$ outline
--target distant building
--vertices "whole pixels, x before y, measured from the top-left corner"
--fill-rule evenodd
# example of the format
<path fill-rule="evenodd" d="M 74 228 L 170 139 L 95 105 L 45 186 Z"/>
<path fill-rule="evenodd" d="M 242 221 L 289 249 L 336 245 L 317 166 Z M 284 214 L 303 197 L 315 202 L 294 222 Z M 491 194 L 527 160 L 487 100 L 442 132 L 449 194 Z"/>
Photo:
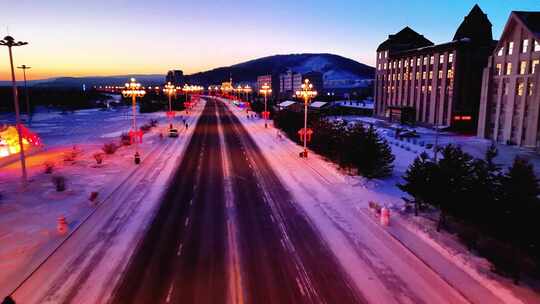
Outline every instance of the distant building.
<path fill-rule="evenodd" d="M 184 78 L 183 71 L 181 70 L 171 70 L 167 72 L 166 81 L 166 82 L 170 82 L 175 85 L 179 86 L 183 85 L 185 81 Z"/>
<path fill-rule="evenodd" d="M 323 77 L 322 73 L 313 71 L 304 74 L 292 72 L 293 71 L 289 70 L 288 71 L 279 75 L 279 94 L 280 98 L 290 98 L 295 95 L 296 91 L 301 90 L 301 85 L 305 79 L 309 79 L 314 86 L 314 90 L 322 93 L 324 86 Z"/>
<path fill-rule="evenodd" d="M 489 59 L 488 64 L 483 73 L 483 80 L 478 127 L 478 136 L 487 138 L 503 143 L 515 144 L 519 146 L 540 148 L 540 125 L 539 121 L 540 101 L 540 12 L 526 12 L 514 11 L 510 15 L 499 42 Z"/>
<path fill-rule="evenodd" d="M 268 96 L 276 96 L 278 95 L 280 91 L 279 84 L 279 75 L 275 74 L 269 74 L 267 75 L 262 75 L 257 77 L 257 90 L 256 94 L 260 94 L 258 92 L 266 82 L 272 89 L 272 94 Z"/>
<path fill-rule="evenodd" d="M 430 125 L 449 126 L 460 128 L 475 129 L 480 95 L 482 70 L 486 65 L 495 43 L 492 39 L 492 26 L 488 18 L 476 4 L 457 29 L 452 41 L 436 45 L 410 28 L 406 27 L 383 42 L 377 49 L 375 89 L 375 115 L 398 121 Z"/>

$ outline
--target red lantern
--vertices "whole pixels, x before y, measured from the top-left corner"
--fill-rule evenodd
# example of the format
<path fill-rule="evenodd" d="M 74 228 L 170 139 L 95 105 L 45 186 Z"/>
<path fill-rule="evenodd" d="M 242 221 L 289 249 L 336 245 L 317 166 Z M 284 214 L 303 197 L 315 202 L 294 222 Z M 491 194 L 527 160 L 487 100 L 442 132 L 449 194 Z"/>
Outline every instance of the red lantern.
<path fill-rule="evenodd" d="M 307 128 L 307 139 L 306 137 L 307 142 L 310 142 L 312 138 L 313 132 L 313 130 L 311 128 Z M 299 134 L 300 140 L 302 140 L 303 142 L 305 131 L 304 131 L 305 129 L 303 128 L 298 131 L 298 136 Z"/>
<path fill-rule="evenodd" d="M 129 134 L 130 140 L 133 145 L 134 142 L 138 140 L 139 143 L 142 143 L 143 133 L 141 130 L 136 131 L 130 130 L 128 134 Z"/>
<path fill-rule="evenodd" d="M 269 119 L 270 113 L 269 111 L 263 111 L 262 114 L 263 119 Z"/>
<path fill-rule="evenodd" d="M 166 114 L 168 118 L 174 118 L 176 113 L 173 111 L 167 111 Z"/>

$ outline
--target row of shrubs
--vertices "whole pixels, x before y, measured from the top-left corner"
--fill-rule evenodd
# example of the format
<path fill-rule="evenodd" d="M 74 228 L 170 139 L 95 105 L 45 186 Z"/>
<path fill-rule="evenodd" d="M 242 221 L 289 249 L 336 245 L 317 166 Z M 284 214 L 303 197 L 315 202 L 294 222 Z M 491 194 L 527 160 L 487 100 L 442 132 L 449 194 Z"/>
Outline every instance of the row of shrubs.
<path fill-rule="evenodd" d="M 540 188 L 532 166 L 527 160 L 517 157 L 509 168 L 504 170 L 494 161 L 498 150 L 493 146 L 488 149 L 484 159 L 475 158 L 463 151 L 460 147 L 449 145 L 441 149 L 441 158 L 437 161 L 429 158 L 427 154 L 423 153 L 417 157 L 407 170 L 399 187 L 412 197 L 416 213 L 428 206 L 434 207 L 440 211 L 437 229 L 443 228 L 455 232 L 468 248 L 477 252 L 490 260 L 496 272 L 511 276 L 517 284 L 522 274 L 540 277 L 540 235 L 537 217 L 540 213 Z"/>
<path fill-rule="evenodd" d="M 381 136 L 377 132 L 372 126 L 366 126 L 360 123 L 348 124 L 342 121 L 330 121 L 319 115 L 310 113 L 308 123 L 308 127 L 313 130 L 312 138 L 308 145 L 310 149 L 327 158 L 337 164 L 342 168 L 350 172 L 357 173 L 369 178 L 381 178 L 391 175 L 393 170 L 393 163 L 395 158 L 387 141 Z M 303 128 L 303 113 L 285 110 L 274 113 L 274 122 L 275 126 L 281 129 L 290 138 L 298 143 L 302 143 L 302 138 L 298 135 L 298 131 Z"/>

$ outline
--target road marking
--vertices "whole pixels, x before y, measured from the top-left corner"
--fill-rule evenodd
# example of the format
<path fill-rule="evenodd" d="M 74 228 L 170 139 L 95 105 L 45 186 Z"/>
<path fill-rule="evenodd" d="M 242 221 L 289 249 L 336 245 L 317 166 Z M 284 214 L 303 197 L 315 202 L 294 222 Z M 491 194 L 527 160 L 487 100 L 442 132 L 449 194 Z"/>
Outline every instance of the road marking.
<path fill-rule="evenodd" d="M 180 243 L 177 253 L 177 256 L 180 256 L 182 251 L 183 245 L 184 244 Z"/>
<path fill-rule="evenodd" d="M 280 240 L 282 247 L 286 249 L 286 247 L 283 239 L 280 239 Z"/>
<path fill-rule="evenodd" d="M 298 280 L 298 276 L 296 279 L 297 285 L 300 291 L 303 296 L 306 296 L 304 289 L 299 279 Z"/>
<path fill-rule="evenodd" d="M 189 216 L 187 219 L 186 217 L 185 224 L 186 228 L 187 227 L 189 223 L 189 219 L 190 221 Z"/>
<path fill-rule="evenodd" d="M 168 293 L 166 299 L 166 303 L 169 303 L 170 302 L 173 289 L 174 285 L 173 287 L 173 283 L 172 282 L 168 291 Z"/>
<path fill-rule="evenodd" d="M 272 222 L 275 223 L 275 220 L 273 215 L 270 215 Z"/>

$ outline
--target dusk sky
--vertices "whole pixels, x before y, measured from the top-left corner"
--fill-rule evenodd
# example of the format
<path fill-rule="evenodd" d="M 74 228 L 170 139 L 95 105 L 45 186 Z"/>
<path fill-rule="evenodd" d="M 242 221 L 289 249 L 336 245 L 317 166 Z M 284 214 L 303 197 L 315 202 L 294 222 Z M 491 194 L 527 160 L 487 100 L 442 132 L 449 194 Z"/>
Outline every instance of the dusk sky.
<path fill-rule="evenodd" d="M 448 1 L 394 0 L 368 1 L 351 0 L 321 1 L 262 1 L 258 0 L 240 1 L 203 0 L 195 1 L 126 1 L 120 0 L 90 1 L 57 0 L 53 1 L 0 0 L 2 9 L 0 13 L 0 33 L 2 37 L 8 32 L 17 39 L 29 42 L 29 45 L 15 49 L 15 65 L 25 64 L 31 66 L 30 79 L 60 76 L 115 75 L 141 73 L 163 74 L 170 68 L 180 68 L 187 74 L 275 54 L 322 52 L 338 54 L 370 65 L 374 64 L 376 47 L 391 34 L 408 25 L 435 43 L 450 41 L 458 25 L 474 4 L 478 3 L 492 22 L 494 38 L 498 39 L 511 10 L 540 10 L 540 0 L 498 1 L 491 0 L 481 1 L 457 0 Z M 0 51 L 0 80 L 9 79 L 8 52 L 3 47 Z"/>

